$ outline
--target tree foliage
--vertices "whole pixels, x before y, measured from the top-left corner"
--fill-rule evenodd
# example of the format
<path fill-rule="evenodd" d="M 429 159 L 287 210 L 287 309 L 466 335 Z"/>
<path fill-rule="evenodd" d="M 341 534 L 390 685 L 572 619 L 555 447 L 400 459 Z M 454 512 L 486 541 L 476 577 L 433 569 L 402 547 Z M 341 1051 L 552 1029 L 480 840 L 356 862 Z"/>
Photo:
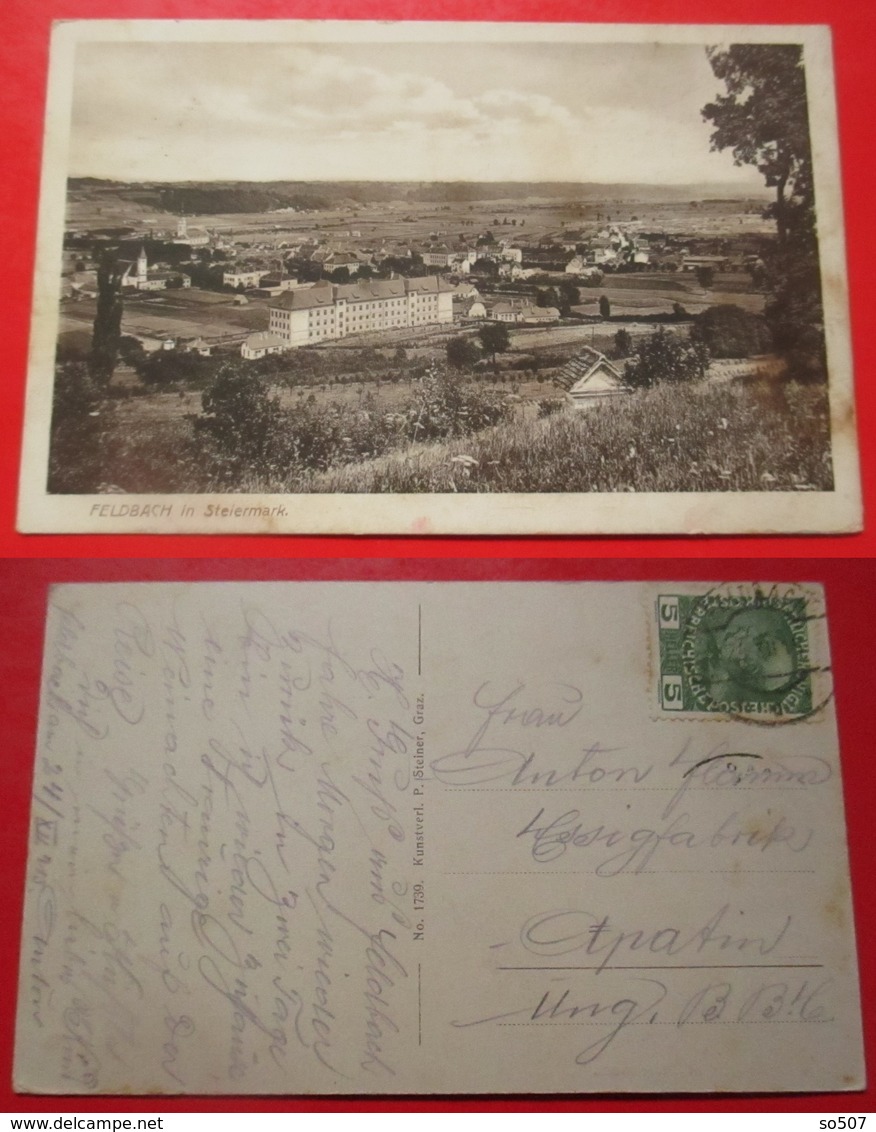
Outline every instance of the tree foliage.
<path fill-rule="evenodd" d="M 123 307 L 121 288 L 122 272 L 114 257 L 106 254 L 98 268 L 97 275 L 98 297 L 93 329 L 89 367 L 92 380 L 100 386 L 105 387 L 109 384 L 116 366 L 121 338 L 121 326 Z"/>
<path fill-rule="evenodd" d="M 495 364 L 497 354 L 506 352 L 510 347 L 510 335 L 506 323 L 495 321 L 487 321 L 479 328 L 478 333 L 484 351 L 491 355 Z"/>
<path fill-rule="evenodd" d="M 826 357 L 805 73 L 801 46 L 788 44 L 759 44 L 707 49 L 714 74 L 725 83 L 726 93 L 702 109 L 703 117 L 715 126 L 711 140 L 713 150 L 731 149 L 736 163 L 755 165 L 776 195 L 770 211 L 777 225 L 777 249 L 764 257 L 764 285 L 770 297 L 764 310 L 777 348 L 787 356 L 791 376 L 818 381 L 826 378 Z"/>
<path fill-rule="evenodd" d="M 695 317 L 691 335 L 705 344 L 711 356 L 721 358 L 743 358 L 769 352 L 773 347 L 773 338 L 769 326 L 764 318 L 731 304 L 722 304 L 708 308 Z"/>
<path fill-rule="evenodd" d="M 736 165 L 753 165 L 764 175 L 767 186 L 775 190 L 775 200 L 772 210 L 781 244 L 801 231 L 813 233 L 815 224 L 812 167 L 805 76 L 801 46 L 792 44 L 736 44 L 724 49 L 714 47 L 706 49 L 713 72 L 724 82 L 727 92 L 703 108 L 703 117 L 715 126 L 710 142 L 713 150 L 731 149 Z"/>
<path fill-rule="evenodd" d="M 216 360 L 193 352 L 157 350 L 131 359 L 142 381 L 147 385 L 160 387 L 180 383 L 203 386 L 217 368 Z"/>
<path fill-rule="evenodd" d="M 599 300 L 599 311 L 602 318 L 608 320 L 611 316 L 611 303 L 607 296 L 603 294 Z"/>
<path fill-rule="evenodd" d="M 448 363 L 455 369 L 466 369 L 471 367 L 479 360 L 481 355 L 478 346 L 471 338 L 461 335 L 452 338 L 448 341 L 446 351 Z"/>
<path fill-rule="evenodd" d="M 224 458 L 229 475 L 249 467 L 274 468 L 274 457 L 278 436 L 278 426 L 281 415 L 277 398 L 271 395 L 262 378 L 241 369 L 237 363 L 228 363 L 220 369 L 210 387 L 202 395 L 203 414 L 194 421 L 197 430 L 215 441 L 215 448 Z"/>
<path fill-rule="evenodd" d="M 56 367 L 55 379 L 53 387 L 53 413 L 52 422 L 55 427 L 64 421 L 75 420 L 88 416 L 97 409 L 100 399 L 100 392 L 92 379 L 89 367 L 81 361 L 68 361 Z"/>
<path fill-rule="evenodd" d="M 684 383 L 702 380 L 705 376 L 709 361 L 709 351 L 702 341 L 681 336 L 660 326 L 646 339 L 641 342 L 636 357 L 627 365 L 625 376 L 628 383 L 637 388 L 649 388 L 662 383 Z"/>
<path fill-rule="evenodd" d="M 570 281 L 562 281 L 559 286 L 559 308 L 560 312 L 563 317 L 568 317 L 571 312 L 572 307 L 578 305 L 581 301 L 581 296 L 579 287 Z"/>
<path fill-rule="evenodd" d="M 633 351 L 633 340 L 629 331 L 625 328 L 621 328 L 616 333 L 614 337 L 615 350 L 617 357 L 622 358 L 629 357 Z"/>

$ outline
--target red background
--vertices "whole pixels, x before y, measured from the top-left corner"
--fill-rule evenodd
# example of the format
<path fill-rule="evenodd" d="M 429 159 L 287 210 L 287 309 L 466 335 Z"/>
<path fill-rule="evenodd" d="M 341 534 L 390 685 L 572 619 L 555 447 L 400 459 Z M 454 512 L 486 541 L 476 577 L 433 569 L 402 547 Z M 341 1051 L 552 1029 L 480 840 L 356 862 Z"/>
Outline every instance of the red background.
<path fill-rule="evenodd" d="M 875 572 L 876 530 L 832 538 L 612 539 L 480 539 L 79 536 L 21 536 L 13 531 L 28 340 L 49 28 L 55 18 L 241 18 L 460 19 L 605 22 L 825 23 L 833 26 L 861 458 L 866 509 L 876 483 L 876 397 L 871 309 L 875 299 L 872 199 L 876 159 L 873 143 L 873 75 L 876 71 L 876 7 L 858 0 L 844 5 L 834 0 L 629 0 L 483 0 L 476 6 L 465 0 L 227 0 L 2 0 L 0 19 L 0 216 L 3 272 L 0 311 L 4 410 L 0 415 L 0 627 L 7 650 L 0 656 L 0 702 L 4 707 L 4 747 L 0 758 L 6 818 L 0 832 L 0 1111 L 180 1111 L 349 1109 L 354 1110 L 523 1110 L 864 1111 L 876 1109 L 873 1089 L 864 1095 L 694 1098 L 344 1101 L 120 1098 L 19 1098 L 10 1092 L 12 1036 L 26 837 L 46 587 L 50 582 L 72 580 L 254 578 L 470 579 L 683 578 L 823 581 L 827 585 L 865 1011 L 876 999 L 876 870 L 872 870 L 872 672 L 876 661 Z M 866 1018 L 870 1052 L 876 1047 L 874 1018 Z"/>

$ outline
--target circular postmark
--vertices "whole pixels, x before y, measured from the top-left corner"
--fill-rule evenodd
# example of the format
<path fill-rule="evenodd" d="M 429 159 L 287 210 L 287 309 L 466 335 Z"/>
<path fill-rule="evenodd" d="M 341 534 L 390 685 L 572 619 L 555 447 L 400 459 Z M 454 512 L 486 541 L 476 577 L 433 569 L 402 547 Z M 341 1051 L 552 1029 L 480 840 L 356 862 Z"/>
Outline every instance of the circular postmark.
<path fill-rule="evenodd" d="M 678 710 L 713 714 L 763 725 L 787 724 L 810 718 L 825 705 L 833 693 L 821 634 L 813 634 L 813 623 L 825 617 L 819 594 L 799 586 L 762 586 L 731 584 L 714 587 L 701 595 L 679 595 L 677 624 Z"/>

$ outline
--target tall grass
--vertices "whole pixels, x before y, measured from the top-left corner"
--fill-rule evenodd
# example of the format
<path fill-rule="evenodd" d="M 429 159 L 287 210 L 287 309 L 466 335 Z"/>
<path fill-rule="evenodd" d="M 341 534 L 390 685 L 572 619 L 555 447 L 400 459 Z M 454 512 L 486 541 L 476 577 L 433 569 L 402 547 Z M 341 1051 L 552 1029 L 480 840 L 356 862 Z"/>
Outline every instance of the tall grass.
<path fill-rule="evenodd" d="M 816 386 L 754 381 L 720 385 L 664 386 L 580 411 L 570 408 L 539 419 L 518 404 L 516 416 L 470 435 L 446 435 L 436 429 L 410 432 L 405 417 L 396 414 L 396 433 L 372 444 L 381 413 L 348 413 L 336 456 L 305 469 L 299 461 L 271 461 L 271 466 L 240 467 L 229 481 L 215 452 L 194 435 L 190 414 L 197 400 L 165 394 L 157 400 L 132 399 L 56 430 L 51 453 L 50 491 L 80 493 L 115 490 L 137 493 L 271 492 L 276 493 L 563 492 L 827 491 L 833 487 L 826 389 Z M 358 421 L 369 430 L 367 445 L 353 426 Z M 433 438 L 408 442 L 408 436 Z"/>
<path fill-rule="evenodd" d="M 299 477 L 286 490 L 301 492 L 659 492 L 831 490 L 833 482 L 829 450 L 829 427 L 825 390 L 809 386 L 740 384 L 721 386 L 665 386 L 579 412 L 573 410 L 541 419 L 521 419 L 468 438 L 411 448 L 381 459 Z"/>

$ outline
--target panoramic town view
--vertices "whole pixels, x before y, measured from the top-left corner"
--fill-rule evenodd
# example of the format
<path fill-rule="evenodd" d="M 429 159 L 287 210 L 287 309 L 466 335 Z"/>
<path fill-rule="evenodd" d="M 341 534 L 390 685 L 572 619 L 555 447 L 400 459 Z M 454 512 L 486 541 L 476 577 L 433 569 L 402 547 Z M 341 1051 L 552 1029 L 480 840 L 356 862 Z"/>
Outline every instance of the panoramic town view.
<path fill-rule="evenodd" d="M 461 45 L 437 45 L 416 75 L 401 45 L 244 46 L 235 58 L 274 76 L 277 98 L 259 102 L 240 79 L 223 83 L 228 45 L 90 44 L 78 59 L 64 238 L 48 487 L 55 493 L 355 492 L 591 492 L 824 491 L 832 488 L 826 361 L 802 51 L 793 45 L 601 45 L 479 45 L 477 70 Z M 124 85 L 134 64 L 151 68 L 155 93 L 144 106 Z M 581 78 L 558 65 L 571 50 Z"/>

